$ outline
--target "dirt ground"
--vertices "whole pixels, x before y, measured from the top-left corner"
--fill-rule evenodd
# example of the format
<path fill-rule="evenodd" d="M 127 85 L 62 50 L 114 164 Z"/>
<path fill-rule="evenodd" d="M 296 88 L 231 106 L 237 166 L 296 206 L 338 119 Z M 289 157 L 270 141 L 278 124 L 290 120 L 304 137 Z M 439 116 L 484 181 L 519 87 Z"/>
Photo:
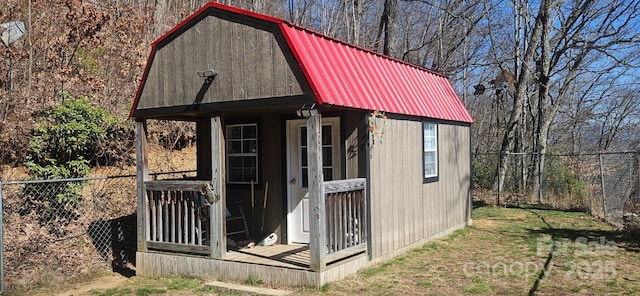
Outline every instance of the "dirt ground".
<path fill-rule="evenodd" d="M 68 296 L 89 295 L 91 291 L 107 290 L 121 286 L 129 279 L 117 273 L 113 273 L 113 274 L 96 278 L 91 281 L 74 285 L 73 285 L 64 291 L 53 294 L 59 296 Z"/>

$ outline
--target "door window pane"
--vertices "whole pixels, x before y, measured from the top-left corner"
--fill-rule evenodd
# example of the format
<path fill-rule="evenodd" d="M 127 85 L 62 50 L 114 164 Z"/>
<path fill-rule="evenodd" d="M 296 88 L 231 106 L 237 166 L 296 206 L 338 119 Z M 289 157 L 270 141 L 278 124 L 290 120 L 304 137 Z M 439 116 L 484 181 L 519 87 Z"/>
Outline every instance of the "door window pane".
<path fill-rule="evenodd" d="M 331 145 L 332 143 L 332 129 L 330 125 L 324 125 L 322 128 L 322 145 Z"/>
<path fill-rule="evenodd" d="M 302 168 L 301 172 L 301 176 L 302 180 L 301 179 L 302 188 L 307 188 L 308 186 L 308 169 L 306 168 Z"/>
<path fill-rule="evenodd" d="M 322 161 L 324 180 L 327 181 L 333 180 L 334 176 L 333 171 L 334 170 L 333 163 L 334 159 L 333 154 L 334 150 L 332 138 L 332 125 L 323 125 L 322 130 Z M 302 188 L 308 187 L 308 165 L 307 152 L 308 150 L 306 138 L 307 134 L 307 130 L 305 126 L 301 126 L 299 134 L 301 145 L 299 149 L 300 157 L 301 174 L 302 182 L 300 183 Z"/>
<path fill-rule="evenodd" d="M 323 168 L 324 181 L 329 181 L 333 180 L 333 169 L 329 167 L 330 168 L 325 168 L 327 167 Z"/>
<path fill-rule="evenodd" d="M 331 146 L 327 146 L 329 147 L 324 147 L 322 148 L 323 154 L 323 166 L 327 166 L 331 167 L 333 163 L 333 154 L 332 156 L 333 150 Z"/>
<path fill-rule="evenodd" d="M 304 126 L 300 128 L 300 140 L 301 146 L 306 147 L 307 145 L 307 130 Z"/>

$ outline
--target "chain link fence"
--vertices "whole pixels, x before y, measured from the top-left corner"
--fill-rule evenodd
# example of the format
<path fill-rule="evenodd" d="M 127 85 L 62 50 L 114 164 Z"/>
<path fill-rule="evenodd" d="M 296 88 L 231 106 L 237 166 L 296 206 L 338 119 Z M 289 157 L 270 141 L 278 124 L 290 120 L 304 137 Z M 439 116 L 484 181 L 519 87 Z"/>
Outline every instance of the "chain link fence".
<path fill-rule="evenodd" d="M 585 211 L 616 225 L 621 226 L 626 215 L 640 212 L 640 181 L 639 170 L 640 152 L 621 152 L 619 153 L 600 153 L 576 155 L 558 155 L 548 154 L 541 156 L 536 154 L 516 153 L 507 155 L 508 168 L 502 185 L 495 184 L 495 177 L 499 162 L 498 153 L 478 153 L 473 156 L 473 165 L 474 197 L 485 202 L 506 205 L 518 205 L 522 204 L 537 205 L 565 210 Z"/>
<path fill-rule="evenodd" d="M 127 174 L 104 177 L 58 180 L 24 180 L 0 182 L 0 195 L 2 203 L 4 278 L 3 291 L 27 291 L 31 287 L 64 281 L 98 271 L 111 270 L 131 275 L 134 273 L 136 245 L 136 179 L 134 174 Z M 194 171 L 183 171 L 151 175 L 155 179 L 183 178 L 194 175 Z"/>

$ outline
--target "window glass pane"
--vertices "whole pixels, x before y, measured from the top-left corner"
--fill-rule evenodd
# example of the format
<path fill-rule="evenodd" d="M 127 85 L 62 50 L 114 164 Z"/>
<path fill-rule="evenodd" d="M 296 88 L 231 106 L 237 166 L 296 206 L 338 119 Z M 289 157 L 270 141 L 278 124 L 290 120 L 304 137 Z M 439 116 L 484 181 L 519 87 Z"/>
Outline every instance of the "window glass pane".
<path fill-rule="evenodd" d="M 301 148 L 301 166 L 308 166 L 308 159 L 307 148 Z"/>
<path fill-rule="evenodd" d="M 332 131 L 331 126 L 323 126 L 322 129 L 322 145 L 331 145 L 332 133 L 331 135 Z"/>
<path fill-rule="evenodd" d="M 333 180 L 333 169 L 331 168 L 323 168 L 324 181 L 329 181 Z"/>
<path fill-rule="evenodd" d="M 255 125 L 249 125 L 247 126 L 243 126 L 243 127 L 242 137 L 245 139 L 253 139 L 257 138 L 257 126 Z"/>
<path fill-rule="evenodd" d="M 246 168 L 251 168 L 255 169 L 256 167 L 256 157 L 252 156 L 246 156 L 241 158 L 243 158 L 243 167 Z"/>
<path fill-rule="evenodd" d="M 227 130 L 228 130 L 228 138 L 231 139 L 240 139 L 242 138 L 241 127 L 239 126 L 229 126 Z"/>
<path fill-rule="evenodd" d="M 301 179 L 302 188 L 307 188 L 308 186 L 308 169 L 306 168 L 302 168 L 301 175 Z"/>
<path fill-rule="evenodd" d="M 228 144 L 229 142 L 228 153 L 232 154 L 236 153 L 240 153 L 242 152 L 241 147 L 242 149 L 241 141 L 235 140 L 230 140 L 229 139 Z"/>
<path fill-rule="evenodd" d="M 436 173 L 436 171 L 435 152 L 425 152 L 424 155 L 424 161 L 425 177 L 434 176 Z"/>
<path fill-rule="evenodd" d="M 435 170 L 433 166 L 429 166 L 425 167 L 425 178 L 432 177 L 436 176 L 435 175 Z"/>
<path fill-rule="evenodd" d="M 301 146 L 306 147 L 307 145 L 307 133 L 306 126 L 305 128 L 304 126 L 300 128 L 300 140 Z"/>
<path fill-rule="evenodd" d="M 428 163 L 433 163 L 434 161 L 434 152 L 425 152 L 425 162 Z"/>
<path fill-rule="evenodd" d="M 228 165 L 230 169 L 233 168 L 242 168 L 243 164 L 242 163 L 242 157 L 236 156 L 229 156 L 228 160 L 229 164 Z"/>
<path fill-rule="evenodd" d="M 435 149 L 435 139 L 431 136 L 425 139 L 425 149 L 428 150 L 426 151 Z"/>
<path fill-rule="evenodd" d="M 244 140 L 242 143 L 242 153 L 256 153 L 257 151 L 257 141 L 255 140 Z"/>
<path fill-rule="evenodd" d="M 324 147 L 322 148 L 323 154 L 323 166 L 332 166 L 333 162 L 332 156 L 332 147 L 330 146 L 328 147 Z"/>
<path fill-rule="evenodd" d="M 253 153 L 257 153 L 257 140 L 250 140 L 249 143 L 249 152 Z"/>
<path fill-rule="evenodd" d="M 243 173 L 244 176 L 242 181 L 245 182 L 249 182 L 253 180 L 255 183 L 257 178 L 256 175 L 256 170 L 254 169 L 244 169 L 243 171 L 244 175 Z"/>

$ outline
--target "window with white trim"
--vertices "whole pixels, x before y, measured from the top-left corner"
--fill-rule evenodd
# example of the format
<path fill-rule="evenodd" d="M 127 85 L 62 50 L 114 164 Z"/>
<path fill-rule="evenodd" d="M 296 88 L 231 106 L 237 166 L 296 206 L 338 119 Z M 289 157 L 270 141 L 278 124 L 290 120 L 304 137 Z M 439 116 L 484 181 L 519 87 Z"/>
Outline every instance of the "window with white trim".
<path fill-rule="evenodd" d="M 423 122 L 423 172 L 424 182 L 436 181 L 438 177 L 438 147 L 437 124 L 431 123 Z"/>
<path fill-rule="evenodd" d="M 227 158 L 227 182 L 234 184 L 248 184 L 252 181 L 258 184 L 258 130 L 256 122 L 249 124 L 234 124 L 226 126 Z"/>

